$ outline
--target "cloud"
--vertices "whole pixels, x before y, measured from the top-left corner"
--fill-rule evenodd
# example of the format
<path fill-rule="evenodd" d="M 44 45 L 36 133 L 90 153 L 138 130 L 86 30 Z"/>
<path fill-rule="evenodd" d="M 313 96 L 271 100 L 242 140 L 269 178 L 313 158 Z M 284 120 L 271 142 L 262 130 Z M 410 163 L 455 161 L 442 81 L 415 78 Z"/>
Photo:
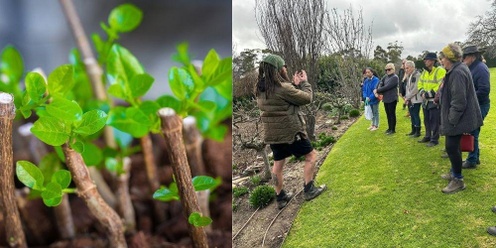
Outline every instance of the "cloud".
<path fill-rule="evenodd" d="M 367 1 L 361 0 L 327 0 L 327 9 L 337 8 L 339 15 L 351 6 L 354 11 L 355 16 L 361 8 L 365 27 L 372 25 L 374 47 L 379 45 L 385 48 L 389 43 L 397 41 L 404 46 L 403 56 L 411 55 L 416 56 L 425 50 L 440 51 L 446 44 L 456 41 L 466 41 L 466 33 L 470 24 L 478 15 L 482 15 L 491 7 L 491 1 L 487 0 L 456 1 L 448 0 L 411 0 L 407 1 L 385 0 L 371 0 Z M 263 40 L 258 31 L 254 12 L 255 0 L 233 0 L 233 41 L 239 51 L 245 48 L 264 48 Z"/>

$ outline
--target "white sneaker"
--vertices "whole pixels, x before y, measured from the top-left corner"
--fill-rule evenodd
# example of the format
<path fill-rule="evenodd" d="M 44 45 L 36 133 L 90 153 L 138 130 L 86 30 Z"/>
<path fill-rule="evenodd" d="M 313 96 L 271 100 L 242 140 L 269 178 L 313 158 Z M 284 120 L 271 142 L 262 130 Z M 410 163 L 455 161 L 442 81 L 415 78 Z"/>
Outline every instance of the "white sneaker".
<path fill-rule="evenodd" d="M 370 131 L 374 131 L 378 130 L 378 127 L 375 127 L 374 125 L 374 127 L 370 129 Z"/>
<path fill-rule="evenodd" d="M 367 128 L 367 130 L 371 130 L 374 126 L 371 126 Z"/>

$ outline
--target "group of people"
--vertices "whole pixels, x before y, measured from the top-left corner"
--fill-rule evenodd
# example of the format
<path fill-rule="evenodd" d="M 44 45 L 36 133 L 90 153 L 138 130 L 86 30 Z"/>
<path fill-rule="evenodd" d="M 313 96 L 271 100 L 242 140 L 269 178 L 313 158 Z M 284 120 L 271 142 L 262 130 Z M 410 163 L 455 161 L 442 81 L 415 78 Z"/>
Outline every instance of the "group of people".
<path fill-rule="evenodd" d="M 394 63 L 388 63 L 385 67 L 386 75 L 380 80 L 371 67 L 365 69 L 362 85 L 362 94 L 365 104 L 371 107 L 373 115 L 369 131 L 379 130 L 379 102 L 383 102 L 387 118 L 388 127 L 385 133 L 390 136 L 396 134 L 396 108 L 400 96 L 408 107 L 411 123 L 411 132 L 406 135 L 413 137 L 421 137 L 420 108 L 423 110 L 425 134 L 418 142 L 425 143 L 428 148 L 438 145 L 440 135 L 446 136 L 445 149 L 451 164 L 450 173 L 440 176 L 450 182 L 442 189 L 442 193 L 455 193 L 466 188 L 462 173 L 462 168 L 475 168 L 480 162 L 480 152 L 478 141 L 481 125 L 490 108 L 489 95 L 490 86 L 489 79 L 489 70 L 482 60 L 481 53 L 473 44 L 462 49 L 458 44 L 449 44 L 438 53 L 427 53 L 423 61 L 425 65 L 422 72 L 416 69 L 413 60 L 403 60 L 399 76 L 397 76 Z M 287 157 L 293 155 L 297 157 L 305 156 L 303 189 L 305 200 L 312 200 L 326 190 L 326 185 L 315 186 L 313 178 L 316 154 L 307 136 L 304 120 L 298 108 L 312 101 L 313 92 L 304 70 L 297 71 L 290 80 L 284 59 L 277 55 L 271 54 L 263 59 L 259 67 L 259 73 L 255 89 L 257 104 L 261 111 L 261 118 L 264 128 L 264 142 L 270 145 L 274 155 L 274 165 L 272 169 L 272 176 L 275 186 L 277 205 L 279 209 L 284 208 L 294 195 L 283 190 L 283 167 Z M 474 137 L 474 149 L 464 162 L 461 158 L 460 141 L 463 133 L 471 133 Z M 496 236 L 496 227 L 490 227 L 487 232 Z M 400 85 L 404 85 L 404 91 L 397 92 Z M 496 214 L 496 206 L 492 209 Z"/>

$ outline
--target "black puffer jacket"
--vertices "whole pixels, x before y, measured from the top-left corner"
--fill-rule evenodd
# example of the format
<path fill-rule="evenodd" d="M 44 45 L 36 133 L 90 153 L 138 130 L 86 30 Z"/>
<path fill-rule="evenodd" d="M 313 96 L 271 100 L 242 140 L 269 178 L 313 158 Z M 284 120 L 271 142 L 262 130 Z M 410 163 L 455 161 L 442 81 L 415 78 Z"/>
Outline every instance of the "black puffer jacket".
<path fill-rule="evenodd" d="M 398 100 L 398 91 L 397 86 L 398 88 L 399 79 L 397 75 L 393 74 L 384 77 L 379 84 L 379 85 L 377 89 L 377 93 L 383 95 L 383 102 L 386 103 L 390 103 Z"/>
<path fill-rule="evenodd" d="M 456 62 L 446 74 L 440 96 L 441 116 L 440 134 L 450 136 L 459 135 L 463 133 L 468 133 L 483 125 L 482 117 L 470 71 L 466 65 L 460 62 Z"/>

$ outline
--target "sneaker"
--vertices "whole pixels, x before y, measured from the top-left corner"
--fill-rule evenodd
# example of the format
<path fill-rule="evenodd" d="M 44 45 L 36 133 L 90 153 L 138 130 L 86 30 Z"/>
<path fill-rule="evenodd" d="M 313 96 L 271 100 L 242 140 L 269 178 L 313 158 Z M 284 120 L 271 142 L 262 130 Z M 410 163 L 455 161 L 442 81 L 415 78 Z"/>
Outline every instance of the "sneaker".
<path fill-rule="evenodd" d="M 462 165 L 462 168 L 465 169 L 475 169 L 477 167 L 477 163 L 473 163 L 467 160 L 465 160 Z"/>
<path fill-rule="evenodd" d="M 306 201 L 309 201 L 315 198 L 321 194 L 321 193 L 327 189 L 326 185 L 320 185 L 319 187 L 315 187 L 312 180 L 311 184 L 310 189 L 304 192 L 304 197 Z"/>
<path fill-rule="evenodd" d="M 496 236 L 496 226 L 492 226 L 488 228 L 487 231 L 490 235 L 495 236 Z"/>
<path fill-rule="evenodd" d="M 434 142 L 430 142 L 426 144 L 426 147 L 432 147 L 438 145 L 438 143 Z"/>
<path fill-rule="evenodd" d="M 442 192 L 446 194 L 456 193 L 457 192 L 465 189 L 466 187 L 464 183 L 463 179 L 453 178 L 449 183 L 443 190 L 442 188 Z"/>
<path fill-rule="evenodd" d="M 293 196 L 293 194 L 291 193 L 287 193 L 283 190 L 282 190 L 279 195 L 283 194 L 283 196 L 276 196 L 277 205 L 278 209 L 283 209 L 289 202 Z"/>
<path fill-rule="evenodd" d="M 443 179 L 450 181 L 454 178 L 452 174 L 453 173 L 444 173 L 446 174 L 442 174 L 441 177 Z"/>
<path fill-rule="evenodd" d="M 370 126 L 366 129 L 368 130 L 371 130 L 374 126 Z"/>
<path fill-rule="evenodd" d="M 391 130 L 385 134 L 387 135 L 391 135 L 397 133 L 395 131 Z"/>
<path fill-rule="evenodd" d="M 424 138 L 418 141 L 418 143 L 425 143 L 430 142 L 430 137 L 424 137 Z"/>
<path fill-rule="evenodd" d="M 370 129 L 370 131 L 374 131 L 378 130 L 378 127 L 375 127 L 374 125 L 374 127 Z"/>
<path fill-rule="evenodd" d="M 492 212 L 495 213 L 496 213 L 496 206 L 493 206 L 491 209 Z"/>

